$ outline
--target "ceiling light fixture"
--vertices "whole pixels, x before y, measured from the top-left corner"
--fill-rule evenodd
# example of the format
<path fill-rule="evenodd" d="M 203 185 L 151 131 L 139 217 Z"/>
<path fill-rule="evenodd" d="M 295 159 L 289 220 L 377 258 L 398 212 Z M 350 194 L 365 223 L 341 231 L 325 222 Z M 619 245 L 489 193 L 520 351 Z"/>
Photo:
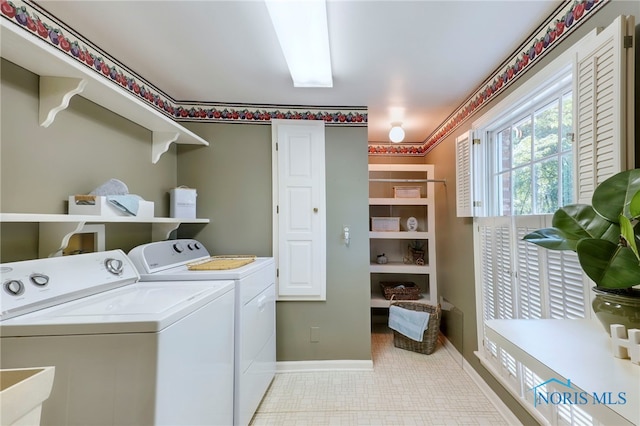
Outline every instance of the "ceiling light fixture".
<path fill-rule="evenodd" d="M 290 1 L 282 0 L 265 0 L 268 11 L 291 75 L 295 87 L 320 87 L 329 88 L 333 87 L 331 67 L 326 5 L 325 0 Z"/>
<path fill-rule="evenodd" d="M 391 142 L 395 143 L 399 143 L 403 141 L 405 136 L 405 132 L 402 127 L 402 123 L 398 122 L 394 122 L 389 132 L 389 138 Z"/>

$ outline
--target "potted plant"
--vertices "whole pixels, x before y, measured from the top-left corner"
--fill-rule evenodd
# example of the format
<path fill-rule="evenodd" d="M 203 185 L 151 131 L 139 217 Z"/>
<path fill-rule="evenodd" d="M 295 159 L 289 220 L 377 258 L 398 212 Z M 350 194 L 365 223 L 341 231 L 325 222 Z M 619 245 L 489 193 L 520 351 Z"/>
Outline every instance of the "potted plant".
<path fill-rule="evenodd" d="M 417 264 L 422 265 L 424 264 L 424 257 L 425 253 L 424 248 L 424 242 L 419 240 L 413 240 L 409 245 L 409 250 L 412 261 Z"/>
<path fill-rule="evenodd" d="M 640 283 L 640 256 L 638 250 L 640 243 L 640 169 L 633 169 L 616 174 L 598 185 L 592 196 L 592 204 L 575 204 L 562 207 L 553 214 L 552 227 L 537 230 L 524 236 L 524 240 L 552 250 L 572 250 L 576 252 L 583 271 L 596 285 L 593 289 L 596 295 L 592 305 L 596 315 L 608 332 L 610 332 L 609 324 L 622 324 L 629 328 L 640 328 L 640 288 L 633 288 Z"/>

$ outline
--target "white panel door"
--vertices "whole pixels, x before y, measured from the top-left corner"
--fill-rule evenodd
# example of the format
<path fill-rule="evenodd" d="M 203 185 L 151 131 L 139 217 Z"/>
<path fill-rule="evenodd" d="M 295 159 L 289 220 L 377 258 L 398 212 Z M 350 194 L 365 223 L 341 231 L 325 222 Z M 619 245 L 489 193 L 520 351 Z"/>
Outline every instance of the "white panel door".
<path fill-rule="evenodd" d="M 305 122 L 297 120 L 272 120 L 274 196 L 275 213 L 274 220 L 274 256 L 278 264 L 278 292 L 279 300 L 326 300 L 326 224 L 324 129 L 324 122 Z"/>

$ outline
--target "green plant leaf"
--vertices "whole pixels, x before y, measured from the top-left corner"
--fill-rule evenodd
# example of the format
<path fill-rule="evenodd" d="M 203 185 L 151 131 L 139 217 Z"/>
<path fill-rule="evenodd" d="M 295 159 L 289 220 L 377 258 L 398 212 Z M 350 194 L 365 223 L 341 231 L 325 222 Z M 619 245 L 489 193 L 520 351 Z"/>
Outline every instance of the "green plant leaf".
<path fill-rule="evenodd" d="M 640 262 L 640 257 L 638 253 L 638 249 L 636 243 L 634 230 L 633 226 L 628 218 L 620 214 L 619 222 L 620 221 L 621 236 L 626 241 L 627 245 L 632 251 L 635 255 Z"/>
<path fill-rule="evenodd" d="M 640 191 L 638 191 L 632 198 L 629 208 L 630 212 L 630 217 L 633 219 L 640 217 Z"/>
<path fill-rule="evenodd" d="M 619 225 L 605 219 L 597 213 L 590 205 L 580 204 L 574 204 L 562 207 L 554 213 L 552 221 L 552 226 L 563 231 L 567 239 L 575 241 L 572 249 L 575 250 L 575 243 L 582 238 L 600 238 L 605 239 L 614 243 L 618 243 L 620 234 Z"/>
<path fill-rule="evenodd" d="M 617 174 L 607 179 L 597 186 L 592 197 L 592 204 L 595 211 L 600 215 L 612 222 L 617 222 L 619 215 L 630 216 L 629 209 L 632 199 L 640 189 L 640 169 L 632 169 Z"/>
<path fill-rule="evenodd" d="M 552 228 L 547 228 L 539 229 L 528 234 L 523 237 L 523 240 L 533 243 L 547 249 L 556 250 L 576 250 L 576 246 L 579 239 L 575 238 L 573 235 L 569 235 L 557 228 L 550 227 Z"/>
<path fill-rule="evenodd" d="M 585 273 L 595 282 L 598 287 L 609 288 L 628 288 L 640 283 L 640 265 L 633 251 L 627 247 L 622 247 L 609 241 L 598 239 L 583 239 L 577 243 L 577 252 L 580 264 Z"/>

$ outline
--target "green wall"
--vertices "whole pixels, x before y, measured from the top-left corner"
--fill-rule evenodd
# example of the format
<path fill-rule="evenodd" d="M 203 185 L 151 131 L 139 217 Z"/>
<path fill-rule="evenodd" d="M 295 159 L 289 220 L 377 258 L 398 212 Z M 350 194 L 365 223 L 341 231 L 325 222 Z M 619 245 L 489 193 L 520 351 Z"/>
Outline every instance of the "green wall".
<path fill-rule="evenodd" d="M 437 192 L 436 214 L 437 242 L 437 270 L 440 295 L 455 306 L 453 311 L 443 313 L 443 331 L 449 341 L 453 343 L 464 358 L 482 377 L 520 419 L 525 424 L 536 424 L 535 420 L 511 396 L 480 363 L 473 352 L 478 350 L 474 271 L 472 219 L 456 217 L 455 139 L 470 129 L 473 121 L 477 119 L 530 77 L 595 27 L 606 27 L 619 15 L 636 15 L 636 24 L 640 18 L 640 2 L 614 1 L 605 6 L 525 74 L 510 88 L 490 102 L 427 154 L 425 162 L 436 165 L 435 173 L 437 179 L 446 179 L 447 185 Z M 639 136 L 636 120 L 636 142 Z M 636 77 L 640 70 L 640 66 L 636 65 Z M 636 100 L 639 87 L 636 82 Z"/>
<path fill-rule="evenodd" d="M 307 302 L 285 301 L 277 303 L 277 361 L 327 360 L 371 360 L 368 255 L 368 208 L 367 129 L 326 127 L 327 262 L 327 300 L 322 302 Z M 197 189 L 197 216 L 211 218 L 211 223 L 198 231 L 197 238 L 216 254 L 244 253 L 272 256 L 272 205 L 271 126 L 244 124 L 212 124 L 192 123 L 189 128 L 212 143 L 208 148 L 183 145 L 178 147 L 178 184 Z M 351 245 L 347 248 L 341 241 L 342 224 L 351 226 Z M 310 343 L 310 327 L 319 327 L 319 342 Z"/>
<path fill-rule="evenodd" d="M 0 75 L 1 81 L 0 210 L 4 213 L 66 213 L 68 195 L 87 193 L 111 178 L 120 179 L 128 185 L 129 191 L 155 203 L 155 216 L 168 216 L 169 205 L 167 192 L 176 183 L 176 151 L 174 146 L 154 165 L 151 161 L 151 132 L 79 96 L 73 97 L 67 109 L 58 113 L 54 122 L 47 129 L 38 124 L 39 77 L 2 58 Z M 38 258 L 38 224 L 3 223 L 0 232 L 0 261 L 7 262 Z M 109 224 L 106 228 L 106 249 L 122 248 L 127 251 L 135 246 L 149 241 L 151 237 L 151 224 Z"/>

